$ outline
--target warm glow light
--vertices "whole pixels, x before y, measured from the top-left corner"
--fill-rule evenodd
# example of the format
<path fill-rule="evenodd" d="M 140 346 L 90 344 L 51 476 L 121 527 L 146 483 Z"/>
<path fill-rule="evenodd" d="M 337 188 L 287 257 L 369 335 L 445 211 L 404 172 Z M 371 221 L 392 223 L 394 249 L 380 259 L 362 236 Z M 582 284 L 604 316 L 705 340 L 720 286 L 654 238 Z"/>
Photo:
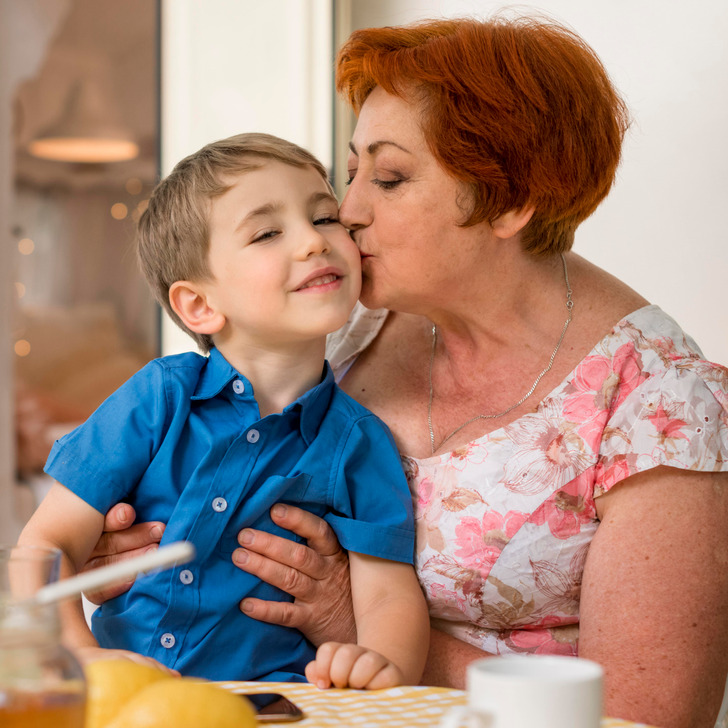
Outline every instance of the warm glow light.
<path fill-rule="evenodd" d="M 31 349 L 31 345 L 26 339 L 20 339 L 15 342 L 14 349 L 16 355 L 20 357 L 25 357 L 30 353 Z"/>
<path fill-rule="evenodd" d="M 29 255 L 33 253 L 35 248 L 35 245 L 33 240 L 29 238 L 22 238 L 18 243 L 18 248 L 19 252 L 23 255 Z"/>
<path fill-rule="evenodd" d="M 114 219 L 119 220 L 126 218 L 128 211 L 127 206 L 123 203 L 114 203 L 111 208 L 111 214 Z"/>
<path fill-rule="evenodd" d="M 26 287 L 23 283 L 19 282 L 15 282 L 15 286 L 16 292 L 18 298 L 23 298 L 26 292 Z"/>
<path fill-rule="evenodd" d="M 87 163 L 99 163 L 124 161 L 136 158 L 140 152 L 137 144 L 131 141 L 119 139 L 56 137 L 49 137 L 34 140 L 28 145 L 29 152 L 36 157 L 56 161 Z"/>
<path fill-rule="evenodd" d="M 136 195 L 140 194 L 143 188 L 143 185 L 141 180 L 137 178 L 131 178 L 126 181 L 125 187 L 127 192 L 131 195 Z"/>

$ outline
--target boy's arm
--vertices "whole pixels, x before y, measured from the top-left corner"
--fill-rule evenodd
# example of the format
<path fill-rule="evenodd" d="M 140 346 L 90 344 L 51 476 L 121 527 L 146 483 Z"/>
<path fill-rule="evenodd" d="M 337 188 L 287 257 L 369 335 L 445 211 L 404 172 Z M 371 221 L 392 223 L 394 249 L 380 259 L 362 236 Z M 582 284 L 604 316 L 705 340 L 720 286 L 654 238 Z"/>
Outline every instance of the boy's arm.
<path fill-rule="evenodd" d="M 104 516 L 64 486 L 55 482 L 22 531 L 19 540 L 19 545 L 30 545 L 57 548 L 61 550 L 61 578 L 74 575 L 80 571 L 91 553 L 103 530 Z M 69 647 L 76 648 L 99 645 L 87 625 L 80 599 L 66 601 L 60 605 L 64 641 Z"/>
<path fill-rule="evenodd" d="M 337 686 L 364 687 L 373 689 L 401 684 L 417 685 L 420 681 L 428 651 L 430 627 L 426 603 L 414 570 L 411 565 L 381 559 L 350 552 L 351 587 L 357 630 L 357 645 L 343 645 L 336 643 L 326 643 L 320 647 L 315 661 L 306 669 L 307 678 L 321 687 Z"/>

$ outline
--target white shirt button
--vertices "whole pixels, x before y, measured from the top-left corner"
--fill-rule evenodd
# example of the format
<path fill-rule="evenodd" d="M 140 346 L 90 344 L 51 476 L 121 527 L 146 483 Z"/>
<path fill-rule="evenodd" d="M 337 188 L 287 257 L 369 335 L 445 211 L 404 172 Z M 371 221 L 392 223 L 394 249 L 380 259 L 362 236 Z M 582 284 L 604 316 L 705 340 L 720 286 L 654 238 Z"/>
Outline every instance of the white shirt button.
<path fill-rule="evenodd" d="M 245 384 L 241 379 L 237 379 L 232 382 L 233 391 L 237 394 L 243 394 L 245 391 Z"/>
<path fill-rule="evenodd" d="M 212 500 L 212 507 L 214 511 L 218 512 L 222 512 L 226 510 L 228 505 L 226 500 L 222 497 L 218 497 Z"/>
<path fill-rule="evenodd" d="M 172 633 L 166 633 L 161 636 L 160 642 L 163 647 L 167 649 L 173 648 L 176 642 L 176 639 Z"/>
<path fill-rule="evenodd" d="M 259 430 L 252 429 L 248 431 L 246 436 L 249 443 L 255 443 L 259 440 L 260 436 Z"/>
<path fill-rule="evenodd" d="M 194 580 L 194 575 L 190 570 L 186 569 L 180 572 L 179 577 L 181 582 L 186 585 L 191 584 Z"/>

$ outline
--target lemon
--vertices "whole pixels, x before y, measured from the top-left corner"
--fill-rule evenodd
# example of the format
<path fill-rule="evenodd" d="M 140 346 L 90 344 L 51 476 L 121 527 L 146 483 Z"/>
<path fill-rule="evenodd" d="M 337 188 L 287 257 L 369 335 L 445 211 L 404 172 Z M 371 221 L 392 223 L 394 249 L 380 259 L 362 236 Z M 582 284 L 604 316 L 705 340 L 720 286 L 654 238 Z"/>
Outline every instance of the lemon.
<path fill-rule="evenodd" d="M 123 659 L 106 659 L 89 663 L 84 667 L 87 683 L 87 707 L 85 728 L 105 728 L 133 695 L 154 682 L 174 678 L 170 674 L 150 666 Z"/>
<path fill-rule="evenodd" d="M 199 681 L 189 678 L 177 678 L 157 682 L 144 688 L 129 700 L 125 707 L 121 709 L 107 728 L 203 728 L 207 726 L 218 728 L 253 728 L 256 724 L 255 713 L 249 701 L 209 682 Z"/>

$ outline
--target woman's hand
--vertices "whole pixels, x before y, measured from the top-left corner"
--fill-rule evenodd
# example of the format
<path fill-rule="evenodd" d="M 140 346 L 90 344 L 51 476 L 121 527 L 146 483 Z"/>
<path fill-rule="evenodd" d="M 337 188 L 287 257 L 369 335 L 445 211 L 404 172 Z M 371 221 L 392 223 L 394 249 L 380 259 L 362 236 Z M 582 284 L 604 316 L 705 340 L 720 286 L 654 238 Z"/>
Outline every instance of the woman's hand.
<path fill-rule="evenodd" d="M 121 502 L 112 507 L 106 515 L 104 522 L 104 531 L 82 572 L 131 558 L 157 548 L 164 532 L 165 524 L 158 522 L 152 522 L 133 524 L 136 516 L 133 506 Z M 134 584 L 133 580 L 85 594 L 86 598 L 94 604 L 100 604 L 127 591 Z"/>
<path fill-rule="evenodd" d="M 238 540 L 242 548 L 233 551 L 233 562 L 241 569 L 286 592 L 295 598 L 293 602 L 265 601 L 246 597 L 239 606 L 245 614 L 261 621 L 297 628 L 316 646 L 328 641 L 345 642 L 356 642 L 356 629 L 352 606 L 347 555 L 342 549 L 332 530 L 325 521 L 297 507 L 278 504 L 271 509 L 272 520 L 278 525 L 306 539 L 307 545 L 298 543 L 257 530 L 245 529 L 239 533 Z"/>

